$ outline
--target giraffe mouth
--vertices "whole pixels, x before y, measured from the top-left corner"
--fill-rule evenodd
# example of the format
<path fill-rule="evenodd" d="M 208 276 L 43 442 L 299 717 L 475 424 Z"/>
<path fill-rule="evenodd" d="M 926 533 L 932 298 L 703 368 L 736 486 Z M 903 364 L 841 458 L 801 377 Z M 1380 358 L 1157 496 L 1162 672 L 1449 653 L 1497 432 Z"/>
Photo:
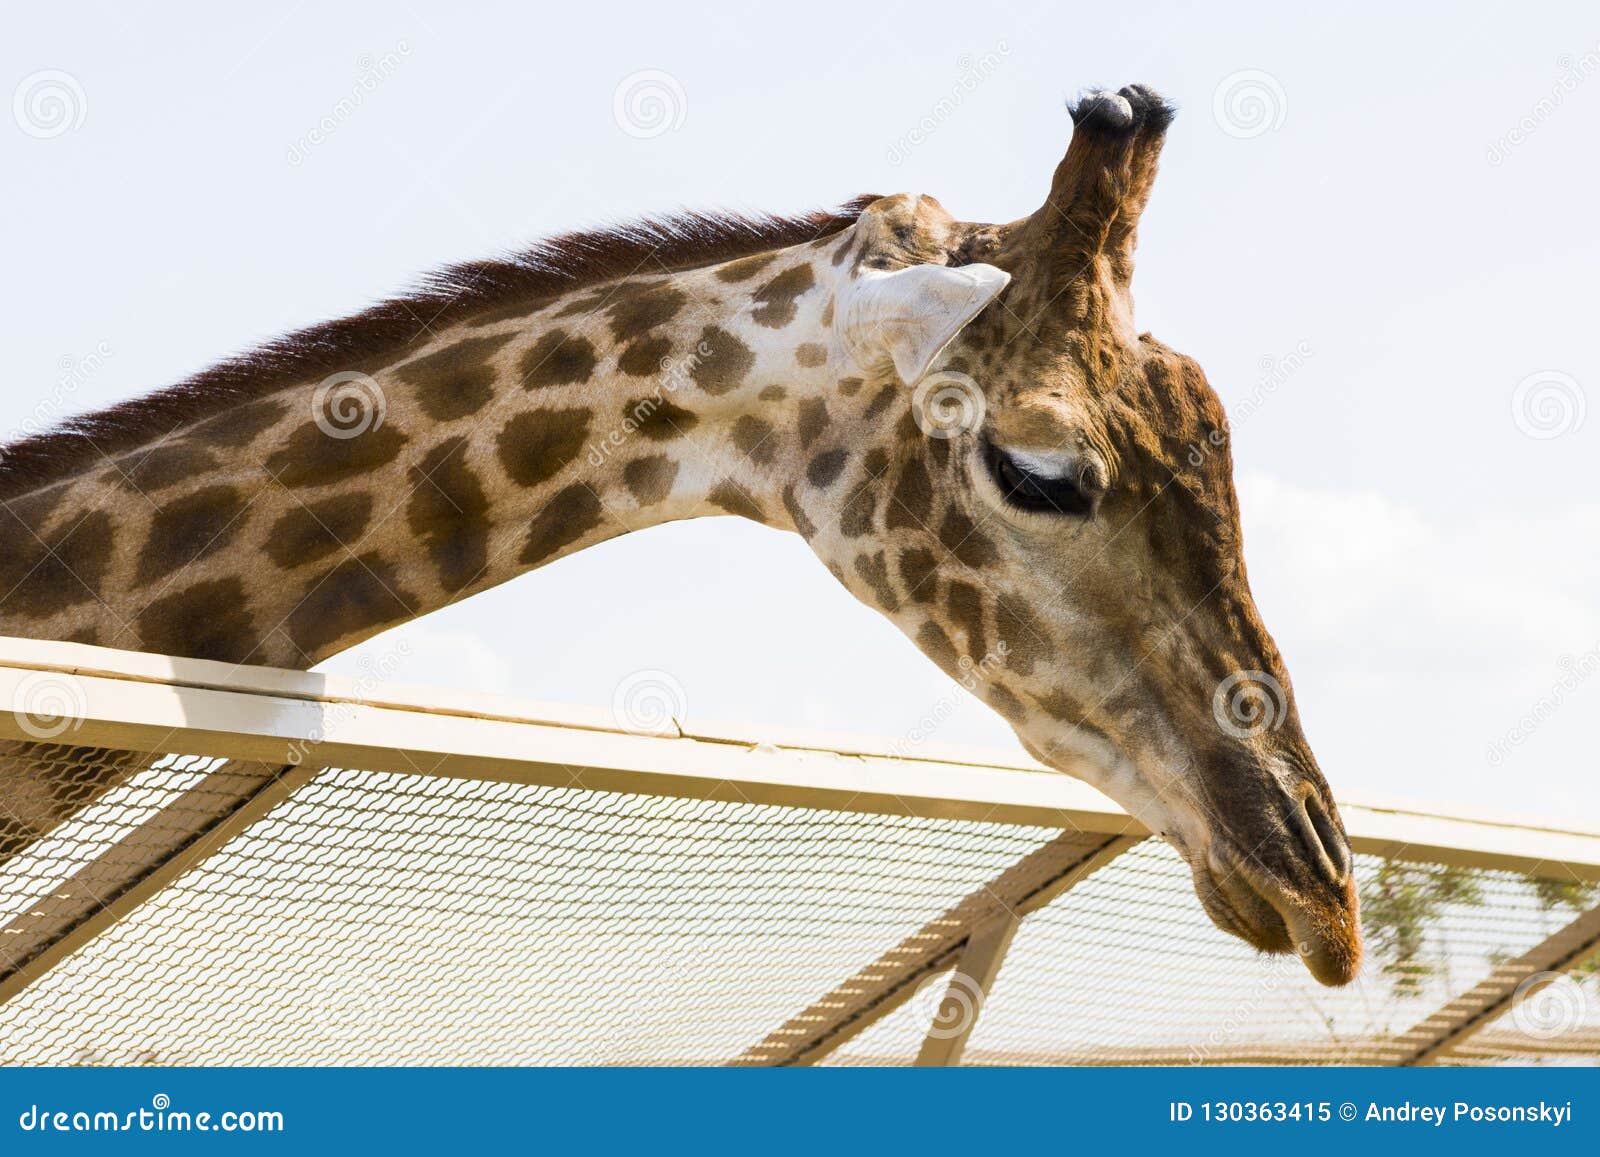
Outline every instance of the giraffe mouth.
<path fill-rule="evenodd" d="M 1285 953 L 1292 947 L 1288 926 L 1280 913 L 1236 871 L 1225 869 L 1221 871 L 1200 867 L 1195 869 L 1195 887 L 1206 913 L 1220 929 L 1268 953 Z"/>
<path fill-rule="evenodd" d="M 1308 891 L 1273 877 L 1243 857 L 1213 846 L 1204 854 L 1190 858 L 1195 889 L 1208 916 L 1219 929 L 1242 940 L 1261 951 L 1272 955 L 1297 954 L 1319 984 L 1339 987 L 1353 980 L 1359 969 L 1362 953 L 1353 876 L 1345 878 L 1339 886 Z"/>
<path fill-rule="evenodd" d="M 1128 790 L 1137 779 L 1134 762 L 1102 732 L 1092 731 L 1105 750 L 1082 749 L 1077 753 L 1098 767 L 1129 769 L 1128 776 L 1090 781 L 1124 806 L 1149 829 L 1171 844 L 1190 867 L 1194 889 L 1207 915 L 1220 930 L 1272 955 L 1297 954 L 1318 983 L 1334 987 L 1350 983 L 1360 968 L 1362 949 L 1355 878 L 1343 832 L 1331 811 L 1302 798 L 1276 800 L 1281 829 L 1300 835 L 1279 848 L 1267 841 L 1256 842 L 1256 854 L 1246 854 L 1242 845 L 1202 819 L 1198 811 L 1150 793 Z M 1022 745 L 1044 764 L 1068 770 L 1025 736 Z M 1080 724 L 1079 735 L 1093 730 Z M 1300 814 L 1310 806 L 1315 814 Z"/>

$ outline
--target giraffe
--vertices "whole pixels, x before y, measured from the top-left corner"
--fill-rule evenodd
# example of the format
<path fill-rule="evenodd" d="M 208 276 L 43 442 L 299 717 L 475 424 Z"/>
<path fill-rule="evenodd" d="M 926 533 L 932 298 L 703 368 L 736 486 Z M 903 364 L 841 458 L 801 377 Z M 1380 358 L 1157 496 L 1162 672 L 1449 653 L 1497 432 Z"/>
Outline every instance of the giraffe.
<path fill-rule="evenodd" d="M 1007 720 L 1038 760 L 1082 774 L 1183 855 L 1204 909 L 1220 928 L 1269 953 L 1298 952 L 1316 980 L 1342 985 L 1357 973 L 1361 946 L 1352 859 L 1336 806 L 1303 734 L 1283 660 L 1253 605 L 1244 568 L 1224 411 L 1197 364 L 1135 328 L 1130 287 L 1136 233 L 1173 109 L 1148 88 L 1091 92 L 1070 107 L 1074 130 L 1041 209 L 1008 225 L 957 221 L 927 194 L 860 198 L 837 211 L 787 219 L 692 216 L 555 239 L 521 259 L 454 266 L 412 295 L 286 338 L 183 383 L 12 445 L 0 457 L 0 632 L 302 670 L 379 632 L 629 530 L 690 517 L 733 514 L 801 535 L 834 577 Z M 28 748 L 13 749 L 0 782 L 0 854 L 12 854 L 82 805 L 87 791 L 28 781 Z"/>

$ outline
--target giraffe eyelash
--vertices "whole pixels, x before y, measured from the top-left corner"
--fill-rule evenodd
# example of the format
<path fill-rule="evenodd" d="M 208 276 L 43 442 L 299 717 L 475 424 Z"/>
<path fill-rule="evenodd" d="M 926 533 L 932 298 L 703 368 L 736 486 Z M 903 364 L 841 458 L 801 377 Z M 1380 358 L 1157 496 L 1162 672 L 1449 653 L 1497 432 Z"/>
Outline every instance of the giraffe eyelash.
<path fill-rule="evenodd" d="M 1093 516 L 1098 499 L 1081 485 L 1076 470 L 1057 476 L 1041 472 L 1042 461 L 1031 455 L 1011 454 L 990 442 L 984 445 L 985 464 L 1007 504 L 1024 511 L 1080 517 Z"/>

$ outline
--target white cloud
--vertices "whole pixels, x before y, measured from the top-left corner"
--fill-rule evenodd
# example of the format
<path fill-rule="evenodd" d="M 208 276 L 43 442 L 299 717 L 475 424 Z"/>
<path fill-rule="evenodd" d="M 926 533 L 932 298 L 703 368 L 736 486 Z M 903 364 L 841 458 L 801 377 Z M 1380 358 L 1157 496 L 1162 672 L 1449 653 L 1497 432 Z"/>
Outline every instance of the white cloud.
<path fill-rule="evenodd" d="M 1579 685 L 1502 763 L 1490 762 L 1488 750 L 1557 685 L 1570 662 L 1600 647 L 1600 614 L 1592 594 L 1600 585 L 1600 504 L 1566 504 L 1522 512 L 1488 511 L 1467 521 L 1447 522 L 1383 495 L 1300 488 L 1260 474 L 1243 474 L 1239 482 L 1252 584 L 1266 621 L 1285 653 L 1314 745 L 1334 787 L 1424 797 L 1444 807 L 1455 801 L 1522 811 L 1579 811 L 1600 820 L 1600 789 L 1592 767 L 1600 686 Z M 1468 479 L 1458 483 L 1467 509 L 1478 499 Z"/>

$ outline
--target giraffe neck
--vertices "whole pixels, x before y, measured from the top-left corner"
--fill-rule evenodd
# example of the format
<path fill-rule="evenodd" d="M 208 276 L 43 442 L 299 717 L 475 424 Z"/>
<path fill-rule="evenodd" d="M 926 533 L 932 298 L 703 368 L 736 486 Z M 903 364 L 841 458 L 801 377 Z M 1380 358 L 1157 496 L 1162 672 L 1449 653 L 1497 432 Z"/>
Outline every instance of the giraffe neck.
<path fill-rule="evenodd" d="M 785 529 L 807 530 L 795 487 L 809 468 L 806 453 L 829 420 L 824 398 L 861 392 L 829 338 L 834 296 L 853 229 L 822 240 L 688 272 L 630 277 L 548 299 L 487 310 L 344 373 L 297 384 L 197 420 L 69 478 L 0 499 L 8 552 L 0 564 L 0 633 L 288 667 L 307 667 L 368 637 L 620 533 L 686 517 L 734 513 Z"/>

